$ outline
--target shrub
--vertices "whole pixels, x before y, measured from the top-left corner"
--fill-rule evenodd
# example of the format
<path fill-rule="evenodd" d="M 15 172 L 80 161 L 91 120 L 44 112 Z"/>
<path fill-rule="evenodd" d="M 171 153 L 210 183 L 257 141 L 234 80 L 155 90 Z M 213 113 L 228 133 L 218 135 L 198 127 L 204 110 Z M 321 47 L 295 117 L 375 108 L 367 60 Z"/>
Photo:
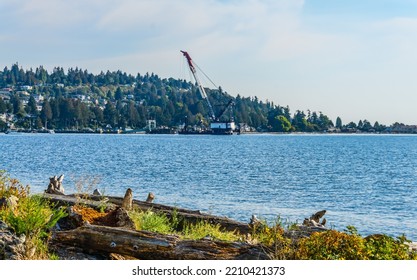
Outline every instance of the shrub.
<path fill-rule="evenodd" d="M 365 245 L 367 253 L 369 259 L 378 260 L 398 260 L 417 259 L 417 255 L 416 252 L 410 252 L 409 247 L 406 243 L 411 242 L 403 236 L 396 238 L 391 237 L 386 235 L 379 234 L 377 235 L 372 235 L 365 238 Z"/>
<path fill-rule="evenodd" d="M 280 217 L 278 217 L 272 225 L 268 225 L 267 221 L 262 221 L 252 226 L 252 232 L 248 239 L 249 243 L 259 243 L 265 246 L 269 250 L 266 250 L 269 255 L 270 259 L 278 259 L 280 260 L 293 259 L 294 253 L 294 243 L 291 239 L 284 236 L 285 231 L 283 227 L 283 223 Z"/>
<path fill-rule="evenodd" d="M 333 230 L 317 233 L 313 233 L 310 237 L 301 239 L 298 244 L 298 247 L 295 256 L 298 259 L 323 260 L 396 260 L 404 260 L 417 259 L 416 253 L 409 250 L 409 246 L 405 243 L 410 242 L 403 236 L 398 238 L 394 238 L 386 235 L 379 234 L 363 238 L 359 235 L 354 227 L 350 226 L 346 232 L 340 232 Z"/>
<path fill-rule="evenodd" d="M 7 198 L 13 195 L 17 197 L 18 198 L 22 197 L 26 197 L 29 193 L 29 186 L 24 186 L 16 179 L 10 178 L 8 174 L 4 171 L 0 169 L 0 198 L 4 197 Z"/>
<path fill-rule="evenodd" d="M 40 196 L 27 196 L 19 199 L 19 202 L 16 207 L 12 208 L 8 207 L 0 210 L 0 218 L 18 235 L 24 234 L 26 237 L 25 245 L 27 254 L 26 258 L 47 258 L 47 247 L 46 243 L 48 235 L 48 231 L 56 224 L 58 220 L 66 216 L 66 214 L 63 209 L 54 209 L 51 204 Z"/>
<path fill-rule="evenodd" d="M 309 260 L 344 260 L 342 259 L 357 260 L 366 259 L 366 252 L 363 238 L 357 235 L 340 232 L 333 230 L 322 232 L 313 232 L 310 237 L 301 239 L 298 244 L 298 248 L 295 255 L 296 259 Z"/>

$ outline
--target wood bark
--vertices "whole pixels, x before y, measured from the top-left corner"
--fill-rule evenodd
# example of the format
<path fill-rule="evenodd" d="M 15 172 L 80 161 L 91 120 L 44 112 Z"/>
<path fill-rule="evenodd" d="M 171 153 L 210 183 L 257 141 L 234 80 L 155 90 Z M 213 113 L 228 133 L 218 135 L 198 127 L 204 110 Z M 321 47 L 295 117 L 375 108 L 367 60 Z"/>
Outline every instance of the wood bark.
<path fill-rule="evenodd" d="M 202 221 L 214 224 L 219 224 L 222 229 L 229 231 L 236 231 L 237 233 L 244 234 L 251 233 L 252 230 L 249 224 L 236 221 L 228 218 L 202 213 L 200 211 L 185 209 L 159 204 L 136 200 L 132 200 L 133 208 L 145 211 L 149 210 L 165 214 L 168 218 L 172 218 L 173 214 L 177 216 L 181 222 L 179 226 L 179 231 L 185 223 L 195 224 Z M 69 205 L 82 204 L 96 209 L 105 208 L 106 210 L 111 210 L 122 206 L 123 202 L 123 198 L 110 196 L 84 195 L 80 198 L 73 195 L 44 194 L 45 197 L 60 205 Z"/>
<path fill-rule="evenodd" d="M 156 233 L 144 231 L 136 231 L 123 228 L 119 228 L 91 225 L 85 225 L 73 230 L 55 232 L 51 240 L 52 244 L 59 246 L 65 245 L 80 248 L 87 252 L 96 252 L 104 254 L 118 254 L 126 256 L 131 256 L 138 259 L 173 260 L 179 260 L 183 259 L 194 260 L 206 260 L 257 259 L 270 259 L 261 245 L 252 245 L 245 243 L 215 241 L 210 239 L 192 240 L 181 240 L 178 236 L 172 235 L 164 235 Z"/>
<path fill-rule="evenodd" d="M 248 223 L 244 223 L 237 221 L 224 217 L 203 213 L 198 210 L 192 210 L 174 207 L 160 204 L 137 200 L 133 199 L 133 207 L 143 211 L 151 210 L 156 212 L 163 213 L 170 219 L 173 215 L 177 215 L 182 222 L 194 224 L 203 221 L 208 222 L 212 224 L 219 224 L 222 229 L 229 231 L 235 231 L 239 233 L 244 234 L 251 233 L 252 229 Z M 119 197 L 115 197 L 109 196 L 105 198 L 107 198 L 109 202 L 115 205 L 120 206 L 122 203 L 122 199 Z M 100 198 L 98 197 L 90 196 L 89 198 L 93 200 Z"/>

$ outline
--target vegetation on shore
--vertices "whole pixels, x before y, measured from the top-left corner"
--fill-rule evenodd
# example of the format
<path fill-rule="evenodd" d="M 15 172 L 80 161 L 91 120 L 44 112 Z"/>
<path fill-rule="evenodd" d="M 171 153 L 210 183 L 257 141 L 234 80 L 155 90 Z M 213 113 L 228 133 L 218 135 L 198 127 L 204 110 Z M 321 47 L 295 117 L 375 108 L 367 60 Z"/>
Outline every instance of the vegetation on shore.
<path fill-rule="evenodd" d="M 252 244 L 261 244 L 271 259 L 326 260 L 336 259 L 355 260 L 386 260 L 390 259 L 403 260 L 417 260 L 417 252 L 410 250 L 407 239 L 403 236 L 396 238 L 381 234 L 364 237 L 360 236 L 354 227 L 348 227 L 345 232 L 330 230 L 319 232 L 314 232 L 307 236 L 294 237 L 299 230 L 297 225 L 286 226 L 279 219 L 272 225 L 262 221 L 253 226 L 250 234 L 242 235 L 234 231 L 225 231 L 218 225 L 202 221 L 195 224 L 183 224 L 179 228 L 180 219 L 173 210 L 169 218 L 164 214 L 151 211 L 141 211 L 135 208 L 128 213 L 134 223 L 136 230 L 142 230 L 158 232 L 164 234 L 175 234 L 184 239 L 191 239 L 195 240 L 207 238 L 229 242 L 244 242 Z M 67 215 L 63 208 L 58 207 L 42 197 L 29 194 L 29 187 L 22 186 L 18 180 L 9 178 L 5 172 L 0 172 L 0 199 L 4 199 L 6 203 L 0 204 L 0 220 L 7 224 L 17 236 L 25 236 L 24 246 L 25 250 L 24 259 L 55 259 L 59 258 L 48 248 L 48 240 L 56 224 Z M 0 247 L 0 259 L 4 258 L 4 248 Z M 78 205 L 82 208 L 87 206 Z M 15 204 L 11 201 L 15 200 Z"/>
<path fill-rule="evenodd" d="M 185 80 L 170 78 L 161 78 L 154 73 L 134 76 L 121 71 L 103 72 L 95 75 L 79 68 L 70 68 L 66 73 L 62 67 L 55 67 L 51 74 L 41 66 L 35 69 L 24 70 L 15 63 L 10 69 L 6 67 L 0 73 L 0 115 L 8 113 L 12 117 L 7 120 L 0 120 L 0 130 L 5 129 L 7 124 L 26 129 L 47 129 L 85 131 L 94 131 L 98 129 L 143 129 L 149 119 L 156 120 L 157 126 L 174 128 L 184 124 L 191 126 L 203 127 L 208 125 L 208 109 L 205 102 L 199 93 L 196 85 Z M 323 112 L 305 111 L 297 110 L 292 114 L 289 107 L 275 104 L 267 100 L 263 101 L 255 97 L 231 96 L 220 87 L 216 89 L 206 89 L 216 114 L 223 110 L 230 99 L 234 100 L 232 115 L 236 123 L 245 124 L 245 128 L 254 131 L 291 132 L 321 132 L 331 130 L 345 131 L 384 132 L 387 127 L 377 122 L 373 124 L 366 120 L 344 124 L 339 116 L 334 123 Z"/>

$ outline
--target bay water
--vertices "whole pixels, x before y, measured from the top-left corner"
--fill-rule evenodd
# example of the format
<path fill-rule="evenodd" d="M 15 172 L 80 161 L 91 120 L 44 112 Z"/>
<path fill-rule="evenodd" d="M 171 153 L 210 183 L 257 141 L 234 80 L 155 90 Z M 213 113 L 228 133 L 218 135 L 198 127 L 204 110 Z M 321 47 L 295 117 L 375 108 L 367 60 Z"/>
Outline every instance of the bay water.
<path fill-rule="evenodd" d="M 264 134 L 224 136 L 202 135 L 115 135 L 83 134 L 0 134 L 0 169 L 7 171 L 10 176 L 30 185 L 32 193 L 44 192 L 49 182 L 49 177 L 64 174 L 64 187 L 67 194 L 81 191 L 92 192 L 96 187 L 105 195 L 123 196 L 127 188 L 131 188 L 136 199 L 145 200 L 149 191 L 156 195 L 155 202 L 228 217 L 248 223 L 252 214 L 272 222 L 278 218 L 287 223 L 302 223 L 303 219 L 320 210 L 326 209 L 327 226 L 341 231 L 351 224 L 356 227 L 361 235 L 384 233 L 395 237 L 405 234 L 408 239 L 417 241 L 417 135 L 354 135 L 292 134 L 288 135 Z"/>

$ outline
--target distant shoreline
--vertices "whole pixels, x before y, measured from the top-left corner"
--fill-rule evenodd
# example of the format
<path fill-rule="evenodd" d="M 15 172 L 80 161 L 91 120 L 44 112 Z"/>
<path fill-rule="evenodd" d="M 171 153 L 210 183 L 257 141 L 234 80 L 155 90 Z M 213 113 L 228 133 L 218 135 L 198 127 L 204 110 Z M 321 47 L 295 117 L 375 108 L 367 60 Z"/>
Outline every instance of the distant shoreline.
<path fill-rule="evenodd" d="M 118 131 L 98 131 L 78 130 L 80 131 L 72 130 L 23 130 L 15 130 L 3 131 L 4 134 L 15 133 L 38 134 L 36 133 L 47 134 L 52 134 L 56 133 L 61 134 L 107 134 L 136 135 L 134 134 L 141 135 L 147 134 L 160 135 L 181 134 L 175 131 L 168 133 L 160 132 L 148 132 L 144 131 L 132 132 L 120 130 Z M 245 132 L 237 133 L 237 132 L 232 135 L 298 135 L 417 135 L 417 133 L 393 132 Z M 186 133 L 180 135 L 213 135 L 210 133 Z"/>

